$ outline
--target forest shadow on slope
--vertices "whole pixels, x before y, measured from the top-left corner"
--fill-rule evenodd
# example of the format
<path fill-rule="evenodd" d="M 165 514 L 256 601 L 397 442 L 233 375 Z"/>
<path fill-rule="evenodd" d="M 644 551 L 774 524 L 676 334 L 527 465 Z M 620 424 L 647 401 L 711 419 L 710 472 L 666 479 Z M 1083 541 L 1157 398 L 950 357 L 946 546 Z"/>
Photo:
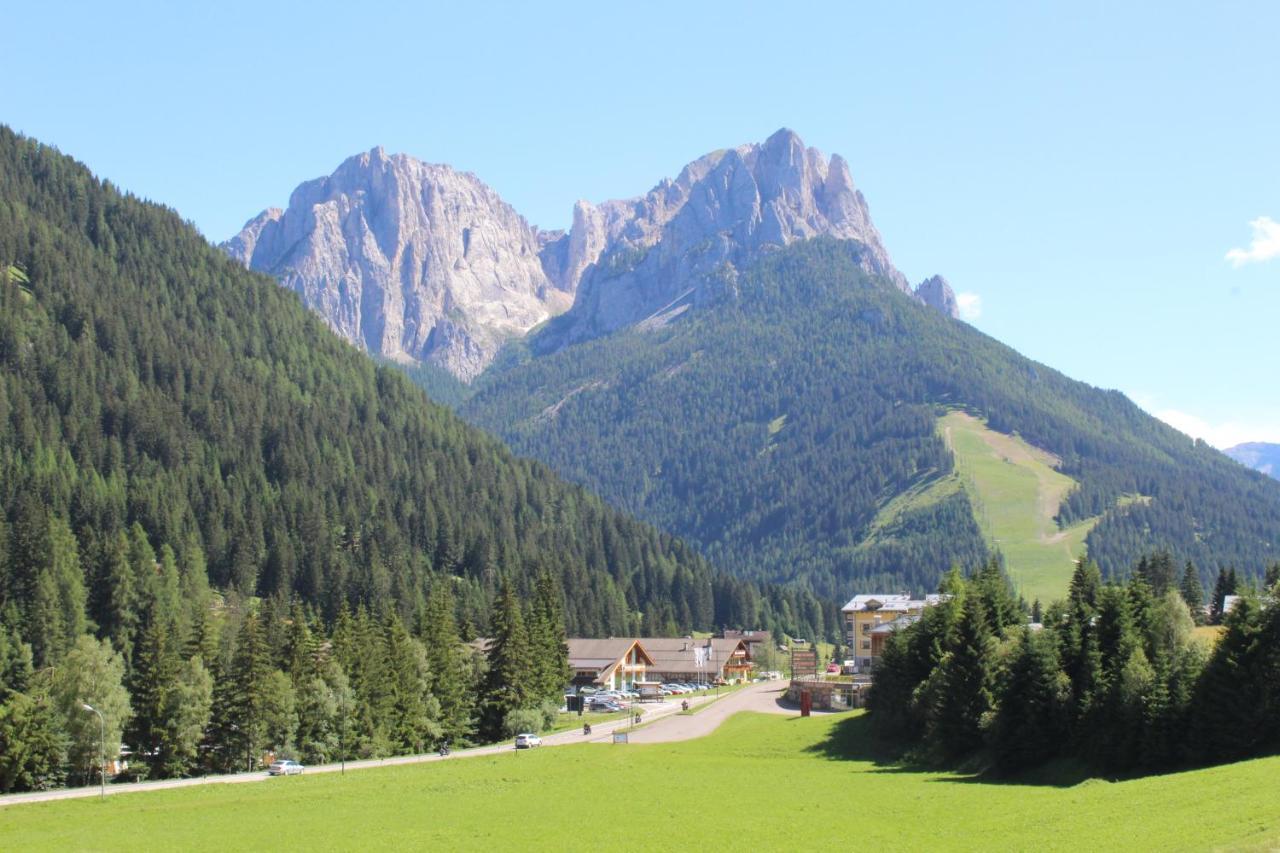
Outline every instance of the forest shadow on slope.
<path fill-rule="evenodd" d="M 1042 786 L 1068 788 L 1084 783 L 1103 783 L 1108 780 L 1096 777 L 1083 763 L 1066 760 L 1056 760 L 1034 769 L 1010 776 L 998 775 L 990 770 L 985 759 L 977 758 L 951 764 L 926 760 L 917 755 L 906 745 L 896 743 L 877 735 L 870 714 L 863 713 L 851 715 L 837 722 L 824 739 L 807 748 L 808 752 L 836 761 L 862 762 L 874 765 L 873 773 L 930 774 L 930 782 L 978 784 Z"/>

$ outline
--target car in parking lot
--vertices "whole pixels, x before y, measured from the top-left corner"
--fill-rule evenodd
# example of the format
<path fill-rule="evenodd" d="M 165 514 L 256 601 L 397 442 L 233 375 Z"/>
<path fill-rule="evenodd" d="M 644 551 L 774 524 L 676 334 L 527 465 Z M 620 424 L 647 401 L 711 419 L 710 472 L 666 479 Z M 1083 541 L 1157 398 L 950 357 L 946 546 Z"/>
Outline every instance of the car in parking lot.
<path fill-rule="evenodd" d="M 587 709 L 594 711 L 599 711 L 614 712 L 624 710 L 624 706 L 618 702 L 606 701 L 598 701 L 590 704 Z"/>
<path fill-rule="evenodd" d="M 303 765 L 296 761 L 285 759 L 275 760 L 269 767 L 267 772 L 272 776 L 291 775 L 297 775 L 302 773 L 305 769 Z"/>
<path fill-rule="evenodd" d="M 521 733 L 516 736 L 514 744 L 516 749 L 524 749 L 538 747 L 543 745 L 541 738 L 535 734 L 529 733 Z"/>

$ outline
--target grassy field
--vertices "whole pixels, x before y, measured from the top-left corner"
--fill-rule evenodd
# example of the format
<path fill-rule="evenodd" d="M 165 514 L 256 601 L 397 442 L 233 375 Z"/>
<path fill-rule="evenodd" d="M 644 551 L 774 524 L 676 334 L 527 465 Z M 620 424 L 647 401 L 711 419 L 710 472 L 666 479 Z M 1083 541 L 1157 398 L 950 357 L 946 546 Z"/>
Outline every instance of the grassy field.
<path fill-rule="evenodd" d="M 581 745 L 332 775 L 300 776 L 253 784 L 221 785 L 0 809 L 0 839 L 8 850 L 155 849 L 175 850 L 432 848 L 437 849 L 711 849 L 749 842 L 753 849 L 809 849 L 850 846 L 902 849 L 1101 849 L 1152 850 L 1263 849 L 1280 843 L 1280 817 L 1275 786 L 1280 758 L 1125 782 L 1090 781 L 1072 786 L 987 783 L 948 773 L 916 771 L 877 762 L 864 715 L 855 714 L 802 719 L 770 715 L 738 714 L 709 738 L 667 745 Z"/>
<path fill-rule="evenodd" d="M 1064 497 L 1075 487 L 1075 481 L 1056 470 L 1057 459 L 1017 437 L 989 430 L 983 422 L 963 412 L 952 412 L 940 419 L 939 428 L 956 458 L 956 476 L 970 498 L 975 517 L 986 539 L 1004 554 L 1009 573 L 1019 592 L 1030 602 L 1037 598 L 1046 604 L 1065 595 L 1075 560 L 1085 553 L 1084 539 L 1099 519 L 1090 519 L 1061 530 L 1053 520 Z"/>

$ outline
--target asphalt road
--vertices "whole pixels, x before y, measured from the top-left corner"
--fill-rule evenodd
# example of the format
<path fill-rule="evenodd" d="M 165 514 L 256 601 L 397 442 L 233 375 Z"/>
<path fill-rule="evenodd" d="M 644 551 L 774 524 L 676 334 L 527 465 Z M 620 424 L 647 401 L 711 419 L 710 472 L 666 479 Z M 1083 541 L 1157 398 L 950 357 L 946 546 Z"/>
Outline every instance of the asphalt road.
<path fill-rule="evenodd" d="M 627 736 L 631 743 L 654 743 L 686 740 L 710 733 L 731 714 L 745 710 L 779 713 L 796 713 L 795 709 L 785 709 L 779 700 L 780 692 L 785 690 L 785 682 L 761 682 L 727 693 L 718 699 L 714 695 L 690 698 L 691 709 L 713 702 L 715 706 L 690 715 L 679 714 L 681 703 L 677 697 L 669 697 L 665 703 L 643 705 L 645 713 L 642 725 Z M 233 784 L 262 782 L 271 778 L 263 771 L 107 785 L 105 794 L 112 796 L 129 793 L 214 784 Z M 444 758 L 435 753 L 345 762 L 345 770 L 355 771 L 367 768 L 450 760 L 512 752 L 513 746 L 509 742 L 456 751 Z M 579 728 L 543 737 L 544 746 L 559 746 L 583 742 L 611 743 L 614 730 L 627 730 L 631 721 L 625 719 L 592 724 L 592 736 L 585 737 Z M 99 787 L 82 787 L 0 796 L 0 807 L 27 803 L 99 796 Z M 307 765 L 306 774 L 342 772 L 341 763 Z"/>

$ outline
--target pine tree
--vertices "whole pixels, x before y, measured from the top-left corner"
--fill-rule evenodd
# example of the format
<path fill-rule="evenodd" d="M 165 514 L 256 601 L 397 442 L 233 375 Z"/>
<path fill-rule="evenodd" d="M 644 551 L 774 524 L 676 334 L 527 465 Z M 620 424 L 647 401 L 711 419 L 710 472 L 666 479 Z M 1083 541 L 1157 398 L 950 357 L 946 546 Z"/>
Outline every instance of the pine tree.
<path fill-rule="evenodd" d="M 1210 620 L 1212 624 L 1223 624 L 1225 614 L 1224 609 L 1225 598 L 1237 592 L 1238 581 L 1235 569 L 1220 568 L 1219 573 L 1215 582 L 1212 600 L 1210 604 Z"/>
<path fill-rule="evenodd" d="M 543 571 L 538 576 L 528 622 L 529 649 L 531 661 L 530 686 L 531 698 L 535 701 L 559 701 L 570 679 L 563 613 L 563 598 L 549 572 Z"/>
<path fill-rule="evenodd" d="M 969 585 L 971 594 L 975 593 L 982 597 L 984 606 L 993 634 L 1000 635 L 1006 628 L 1020 624 L 1023 620 L 1023 612 L 1012 586 L 997 557 L 992 557 L 974 577 Z"/>
<path fill-rule="evenodd" d="M 1095 764 L 1109 770 L 1121 770 L 1134 765 L 1140 745 L 1146 692 L 1154 679 L 1154 674 L 1143 650 L 1142 637 L 1134 622 L 1130 597 L 1126 588 L 1110 585 L 1103 588 L 1099 602 L 1098 623 L 1098 649 L 1102 667 L 1097 699 L 1088 710 L 1081 733 L 1086 739 L 1085 750 Z"/>
<path fill-rule="evenodd" d="M 213 689 L 211 726 L 209 735 L 210 755 L 216 770 L 254 769 L 267 743 L 265 714 L 268 686 L 267 681 L 271 671 L 265 640 L 257 616 L 250 615 L 245 618 L 237 635 L 233 654 L 218 670 Z"/>
<path fill-rule="evenodd" d="M 1055 757 L 1063 746 L 1067 733 L 1067 701 L 1069 697 L 1069 683 L 1059 666 L 1056 647 L 1052 636 L 1043 631 L 1035 632 L 1024 629 L 1009 667 L 988 741 L 998 767 L 1007 772 L 1035 766 Z"/>
<path fill-rule="evenodd" d="M 139 761 L 147 766 L 153 776 L 163 776 L 165 765 L 171 765 L 167 741 L 168 727 L 169 694 L 177 688 L 181 665 L 171 621 L 153 613 L 144 630 L 135 651 L 133 667 L 128 679 L 133 715 L 125 731 L 126 740 L 132 747 Z"/>
<path fill-rule="evenodd" d="M 0 608 L 0 703 L 5 702 L 10 694 L 26 692 L 34 670 L 32 649 L 29 643 L 23 641 L 19 626 L 20 620 L 15 603 L 11 602 Z"/>
<path fill-rule="evenodd" d="M 491 639 L 488 651 L 488 668 L 483 689 L 481 727 L 483 735 L 490 740 L 497 740 L 505 735 L 505 720 L 509 713 L 529 706 L 531 697 L 528 680 L 530 669 L 530 656 L 527 636 L 520 607 L 509 579 L 504 578 L 494 605 L 491 620 Z"/>
<path fill-rule="evenodd" d="M 136 578 L 129 561 L 129 539 L 123 531 L 118 531 L 107 544 L 103 565 L 100 570 L 106 587 L 105 622 L 102 628 L 111 639 L 113 644 L 129 661 L 132 657 L 142 610 L 142 597 L 139 592 Z"/>
<path fill-rule="evenodd" d="M 1069 587 L 1069 597 L 1059 622 L 1050 626 L 1058 631 L 1060 657 L 1063 668 L 1071 683 L 1072 693 L 1072 719 L 1077 723 L 1082 720 L 1096 696 L 1102 673 L 1096 621 L 1098 602 L 1101 591 L 1101 575 L 1095 563 L 1082 560 L 1076 566 Z"/>
<path fill-rule="evenodd" d="M 931 738 L 936 746 L 948 755 L 964 755 L 982 746 L 982 717 L 992 708 L 994 683 L 992 662 L 993 640 L 985 605 L 981 597 L 969 591 L 965 595 L 954 644 L 949 650 L 940 668 L 940 695 L 931 727 Z"/>
<path fill-rule="evenodd" d="M 450 577 L 439 577 L 432 586 L 428 600 L 422 633 L 427 650 L 432 694 L 440 705 L 440 719 L 443 739 L 447 742 L 461 741 L 469 737 L 473 727 L 472 717 L 474 702 L 467 657 L 457 631 Z"/>
<path fill-rule="evenodd" d="M 1192 738 L 1202 759 L 1213 762 L 1236 760 L 1280 746 L 1280 655 L 1275 651 L 1280 645 L 1280 618 L 1275 607 L 1264 609 L 1254 596 L 1246 594 L 1224 619 L 1226 628 L 1213 653 L 1197 686 L 1193 715 Z"/>
<path fill-rule="evenodd" d="M 1136 574 L 1142 577 L 1152 590 L 1153 596 L 1159 598 L 1168 590 L 1174 588 L 1177 583 L 1177 572 L 1172 554 L 1166 550 L 1162 550 L 1141 559 Z"/>
<path fill-rule="evenodd" d="M 1205 619 L 1203 610 L 1204 602 L 1204 591 L 1198 571 L 1191 561 L 1187 561 L 1179 588 L 1180 594 L 1188 606 L 1196 624 L 1202 624 Z"/>
<path fill-rule="evenodd" d="M 391 699 L 387 724 L 389 741 L 396 751 L 422 752 L 428 744 L 438 742 L 442 731 L 439 721 L 440 705 L 429 692 L 427 650 L 408 633 L 398 615 L 393 612 L 387 618 L 385 630 Z"/>

